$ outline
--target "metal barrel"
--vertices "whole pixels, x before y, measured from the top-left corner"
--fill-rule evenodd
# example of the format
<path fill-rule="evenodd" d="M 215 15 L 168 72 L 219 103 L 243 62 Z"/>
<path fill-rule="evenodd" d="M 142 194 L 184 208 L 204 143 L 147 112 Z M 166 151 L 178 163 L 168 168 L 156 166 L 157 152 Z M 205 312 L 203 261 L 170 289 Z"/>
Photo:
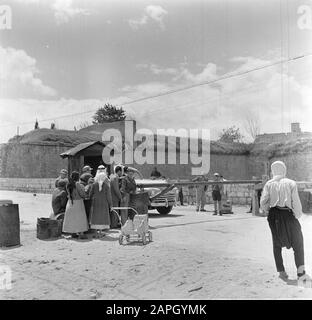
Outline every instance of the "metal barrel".
<path fill-rule="evenodd" d="M 138 214 L 148 214 L 148 208 L 150 200 L 149 201 L 149 196 L 148 192 L 138 192 L 140 193 L 130 194 L 130 198 L 129 207 L 131 207 L 137 210 Z"/>
<path fill-rule="evenodd" d="M 37 221 L 37 238 L 41 240 L 44 240 L 52 238 L 57 238 L 61 236 L 62 230 L 61 225 L 62 227 L 62 220 L 54 220 L 47 218 L 38 218 Z"/>
<path fill-rule="evenodd" d="M 19 212 L 19 208 L 18 204 L 13 204 L 11 201 L 6 203 L 1 201 L 0 206 L 0 247 L 7 247 L 20 245 L 20 225 Z"/>

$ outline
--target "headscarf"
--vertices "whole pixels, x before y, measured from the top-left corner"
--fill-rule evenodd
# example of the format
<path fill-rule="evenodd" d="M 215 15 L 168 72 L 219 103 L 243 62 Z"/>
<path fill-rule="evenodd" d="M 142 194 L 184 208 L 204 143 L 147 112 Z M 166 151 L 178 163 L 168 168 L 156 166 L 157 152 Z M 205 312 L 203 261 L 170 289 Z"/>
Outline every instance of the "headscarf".
<path fill-rule="evenodd" d="M 278 181 L 284 178 L 285 178 L 287 170 L 286 165 L 281 161 L 275 161 L 271 166 L 272 176 L 273 174 L 273 180 Z"/>
<path fill-rule="evenodd" d="M 106 170 L 105 166 L 101 165 L 97 168 L 96 176 L 100 174 L 101 173 L 105 173 L 107 177 L 107 168 Z"/>
<path fill-rule="evenodd" d="M 102 190 L 103 183 L 107 183 L 105 184 L 109 185 L 109 178 L 108 180 L 107 176 L 105 172 L 100 172 L 96 175 L 95 179 L 95 183 L 96 181 L 99 185 L 99 191 L 103 191 Z"/>

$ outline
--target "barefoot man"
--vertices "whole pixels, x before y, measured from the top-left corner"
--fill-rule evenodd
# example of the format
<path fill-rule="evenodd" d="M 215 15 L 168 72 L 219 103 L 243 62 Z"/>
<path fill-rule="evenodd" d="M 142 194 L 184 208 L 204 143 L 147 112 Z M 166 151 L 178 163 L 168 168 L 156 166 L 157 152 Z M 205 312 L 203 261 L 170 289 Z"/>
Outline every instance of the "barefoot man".
<path fill-rule="evenodd" d="M 263 212 L 268 213 L 268 222 L 271 230 L 273 243 L 273 250 L 276 267 L 280 277 L 284 280 L 288 280 L 288 276 L 283 265 L 282 248 L 285 247 L 288 249 L 293 248 L 296 267 L 297 267 L 297 275 L 299 281 L 310 280 L 309 276 L 305 273 L 304 258 L 304 250 L 303 237 L 300 224 L 298 220 L 302 214 L 302 208 L 297 188 L 296 182 L 287 178 L 286 177 L 286 165 L 281 161 L 276 161 L 271 166 L 273 178 L 265 184 L 260 201 L 260 207 Z"/>

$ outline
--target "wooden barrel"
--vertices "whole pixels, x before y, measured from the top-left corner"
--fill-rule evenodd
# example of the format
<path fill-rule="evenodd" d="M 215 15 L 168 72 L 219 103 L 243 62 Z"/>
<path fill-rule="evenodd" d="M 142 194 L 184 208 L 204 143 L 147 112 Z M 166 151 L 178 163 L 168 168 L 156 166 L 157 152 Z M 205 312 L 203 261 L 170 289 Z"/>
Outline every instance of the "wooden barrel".
<path fill-rule="evenodd" d="M 57 238 L 61 236 L 62 230 L 62 220 L 54 220 L 47 218 L 38 218 L 37 221 L 37 238 L 41 240 L 46 240 L 52 238 Z"/>
<path fill-rule="evenodd" d="M 6 203 L 2 203 L 0 206 L 0 247 L 7 247 L 20 245 L 20 228 L 19 209 L 18 204 Z"/>
<path fill-rule="evenodd" d="M 130 201 L 129 206 L 137 210 L 138 214 L 148 214 L 148 207 L 150 202 L 148 192 L 139 192 L 141 193 L 131 194 L 130 197 Z"/>

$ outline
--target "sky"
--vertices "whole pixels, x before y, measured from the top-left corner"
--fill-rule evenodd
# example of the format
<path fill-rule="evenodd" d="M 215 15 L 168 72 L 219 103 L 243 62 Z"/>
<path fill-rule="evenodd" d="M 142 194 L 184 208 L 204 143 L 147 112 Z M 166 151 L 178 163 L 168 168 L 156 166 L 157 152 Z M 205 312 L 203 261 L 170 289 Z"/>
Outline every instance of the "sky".
<path fill-rule="evenodd" d="M 133 0 L 0 0 L 0 26 L 7 22 L 4 18 L 7 6 L 11 10 L 12 18 L 10 28 L 0 28 L 0 143 L 5 142 L 17 133 L 23 134 L 32 129 L 37 118 L 40 127 L 50 127 L 51 122 L 55 122 L 57 128 L 71 130 L 87 123 L 92 123 L 92 116 L 96 109 L 108 103 L 123 107 L 129 119 L 136 119 L 138 128 L 161 129 L 186 129 L 203 128 L 211 130 L 211 138 L 216 139 L 222 130 L 233 125 L 239 127 L 246 139 L 250 138 L 247 129 L 248 118 L 257 122 L 261 133 L 289 132 L 291 122 L 300 122 L 303 131 L 312 131 L 312 0 Z M 132 102 L 142 98 L 147 98 L 139 102 Z M 172 92 L 181 88 L 189 89 Z"/>

